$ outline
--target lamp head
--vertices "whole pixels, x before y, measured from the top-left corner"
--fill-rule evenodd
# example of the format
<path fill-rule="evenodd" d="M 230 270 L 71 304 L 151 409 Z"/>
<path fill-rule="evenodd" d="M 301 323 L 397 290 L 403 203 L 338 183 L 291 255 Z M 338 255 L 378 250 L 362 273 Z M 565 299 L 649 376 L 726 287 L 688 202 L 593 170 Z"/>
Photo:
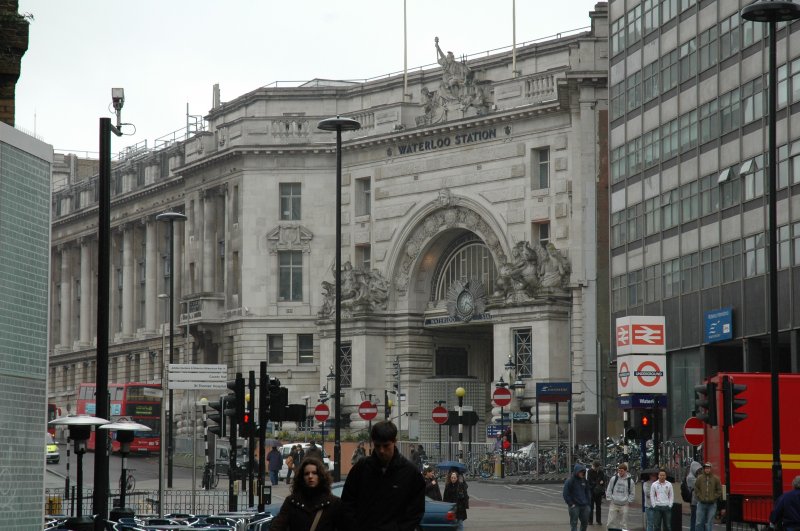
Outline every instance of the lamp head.
<path fill-rule="evenodd" d="M 760 22 L 788 22 L 800 18 L 800 6 L 791 1 L 779 0 L 760 0 L 749 5 L 742 9 L 741 14 L 742 18 L 749 21 Z"/>
<path fill-rule="evenodd" d="M 329 118 L 322 120 L 318 123 L 318 129 L 326 131 L 351 131 L 360 129 L 361 125 L 358 121 L 350 118 L 343 118 L 338 115 L 334 118 Z"/>
<path fill-rule="evenodd" d="M 455 391 L 455 395 L 459 398 L 463 398 L 466 394 L 466 390 L 462 387 L 458 387 Z"/>
<path fill-rule="evenodd" d="M 124 88 L 112 88 L 112 101 L 113 107 L 115 111 L 119 111 L 123 108 L 125 99 L 124 96 Z"/>

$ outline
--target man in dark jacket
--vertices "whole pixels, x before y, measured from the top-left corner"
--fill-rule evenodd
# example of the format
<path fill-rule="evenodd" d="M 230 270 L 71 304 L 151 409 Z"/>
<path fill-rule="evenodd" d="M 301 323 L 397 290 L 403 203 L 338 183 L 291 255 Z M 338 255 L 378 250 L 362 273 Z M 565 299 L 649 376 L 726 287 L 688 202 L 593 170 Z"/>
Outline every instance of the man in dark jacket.
<path fill-rule="evenodd" d="M 580 520 L 580 531 L 586 531 L 588 524 L 588 520 L 590 511 L 591 491 L 586 476 L 586 467 L 579 463 L 575 465 L 572 476 L 566 480 L 563 489 L 563 497 L 568 506 L 571 531 L 577 531 L 577 524 Z"/>
<path fill-rule="evenodd" d="M 796 531 L 800 530 L 800 474 L 792 480 L 792 490 L 783 493 L 778 499 L 769 519 L 773 525 L 782 524 L 785 531 Z"/>
<path fill-rule="evenodd" d="M 373 444 L 373 451 L 370 456 L 357 462 L 349 472 L 342 493 L 342 510 L 346 529 L 353 531 L 380 531 L 385 530 L 412 531 L 416 529 L 420 522 L 424 513 L 425 505 L 424 499 L 425 483 L 421 475 L 414 465 L 401 455 L 396 448 L 397 428 L 391 421 L 380 421 L 373 425 L 370 433 Z"/>

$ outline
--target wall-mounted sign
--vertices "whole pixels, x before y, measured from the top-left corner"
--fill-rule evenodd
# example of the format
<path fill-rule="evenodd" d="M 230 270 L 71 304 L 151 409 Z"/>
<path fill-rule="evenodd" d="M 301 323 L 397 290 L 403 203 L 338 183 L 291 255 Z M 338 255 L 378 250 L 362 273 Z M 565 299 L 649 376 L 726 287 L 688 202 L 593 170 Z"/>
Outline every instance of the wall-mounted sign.
<path fill-rule="evenodd" d="M 537 402 L 565 402 L 571 400 L 572 390 L 572 386 L 571 382 L 542 382 L 540 383 L 536 383 L 536 396 Z"/>
<path fill-rule="evenodd" d="M 704 334 L 705 342 L 709 343 L 714 342 L 727 340 L 733 338 L 732 319 L 732 308 L 723 308 L 704 312 Z"/>
<path fill-rule="evenodd" d="M 616 319 L 616 339 L 617 355 L 634 354 L 666 354 L 665 329 L 665 316 L 627 316 Z"/>
<path fill-rule="evenodd" d="M 618 404 L 621 409 L 651 409 L 655 408 L 666 409 L 668 401 L 667 400 L 667 395 L 636 394 L 638 395 L 624 395 L 618 397 Z"/>
<path fill-rule="evenodd" d="M 666 365 L 666 355 L 628 355 L 617 357 L 617 386 L 619 395 L 635 393 L 654 394 L 667 394 Z"/>

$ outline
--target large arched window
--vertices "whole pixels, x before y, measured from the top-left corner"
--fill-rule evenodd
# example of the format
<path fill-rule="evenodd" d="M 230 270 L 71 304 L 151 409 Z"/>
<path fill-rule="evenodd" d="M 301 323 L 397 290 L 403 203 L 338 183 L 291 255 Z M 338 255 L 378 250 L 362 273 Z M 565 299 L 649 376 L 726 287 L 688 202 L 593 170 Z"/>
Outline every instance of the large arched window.
<path fill-rule="evenodd" d="M 497 273 L 492 254 L 482 240 L 470 233 L 453 241 L 443 254 L 444 258 L 440 262 L 434 276 L 434 288 L 431 295 L 431 300 L 442 300 L 446 299 L 449 288 L 455 281 L 476 278 L 483 282 L 487 295 L 491 294 L 494 288 Z"/>

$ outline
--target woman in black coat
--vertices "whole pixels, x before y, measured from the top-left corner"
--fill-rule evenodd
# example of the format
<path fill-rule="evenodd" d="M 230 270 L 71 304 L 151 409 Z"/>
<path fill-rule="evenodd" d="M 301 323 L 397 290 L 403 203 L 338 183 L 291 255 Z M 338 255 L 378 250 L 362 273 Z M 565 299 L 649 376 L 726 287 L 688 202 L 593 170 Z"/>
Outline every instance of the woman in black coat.
<path fill-rule="evenodd" d="M 321 460 L 314 457 L 306 457 L 297 469 L 292 486 L 292 493 L 284 501 L 278 514 L 271 523 L 270 527 L 271 531 L 311 531 L 315 519 L 319 518 L 314 531 L 335 531 L 340 528 L 340 499 L 331 493 L 331 477 Z"/>
<path fill-rule="evenodd" d="M 448 480 L 445 487 L 442 501 L 456 503 L 456 517 L 458 520 L 458 529 L 463 531 L 463 521 L 467 519 L 467 510 L 469 507 L 468 487 L 464 477 L 454 470 L 451 470 L 448 476 Z"/>

